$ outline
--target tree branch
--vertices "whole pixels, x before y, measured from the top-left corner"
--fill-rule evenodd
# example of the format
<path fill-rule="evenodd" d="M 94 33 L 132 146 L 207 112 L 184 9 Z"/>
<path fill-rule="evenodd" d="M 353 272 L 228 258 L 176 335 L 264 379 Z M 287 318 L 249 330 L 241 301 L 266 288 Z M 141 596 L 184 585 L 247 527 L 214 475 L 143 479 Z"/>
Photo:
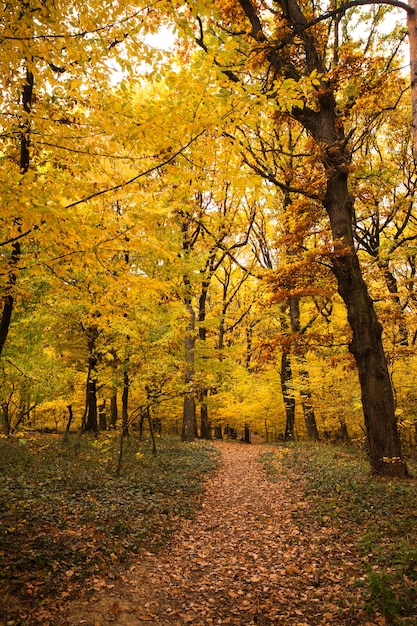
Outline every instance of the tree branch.
<path fill-rule="evenodd" d="M 331 11 L 327 11 L 313 20 L 299 26 L 303 29 L 306 29 L 311 27 L 320 22 L 344 13 L 347 10 L 359 6 L 378 4 L 382 5 L 383 4 L 390 5 L 405 10 L 410 15 L 414 15 L 415 10 L 407 4 L 399 0 L 352 0 Z"/>
<path fill-rule="evenodd" d="M 103 189 L 88 196 L 65 206 L 64 208 L 68 209 L 110 192 L 114 192 L 131 184 L 141 178 L 172 162 L 178 156 L 188 147 L 207 131 L 205 129 L 195 136 L 186 144 L 164 161 L 163 161 L 143 172 L 124 182 L 109 188 Z"/>

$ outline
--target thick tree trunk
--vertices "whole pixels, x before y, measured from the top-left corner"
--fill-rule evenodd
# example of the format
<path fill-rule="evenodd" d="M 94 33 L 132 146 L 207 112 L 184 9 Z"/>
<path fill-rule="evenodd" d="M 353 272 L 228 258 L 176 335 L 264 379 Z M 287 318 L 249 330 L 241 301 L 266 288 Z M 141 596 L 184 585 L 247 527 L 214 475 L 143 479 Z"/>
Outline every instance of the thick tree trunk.
<path fill-rule="evenodd" d="M 183 413 L 182 436 L 182 441 L 187 442 L 194 441 L 197 435 L 195 398 L 191 394 L 184 397 Z"/>
<path fill-rule="evenodd" d="M 347 187 L 347 172 L 341 152 L 334 150 L 332 159 L 327 162 L 328 183 L 324 203 L 330 219 L 334 245 L 333 270 L 338 282 L 338 291 L 346 306 L 348 318 L 352 331 L 352 340 L 349 348 L 355 359 L 358 369 L 370 462 L 374 473 L 387 476 L 408 477 L 408 471 L 402 456 L 401 447 L 396 421 L 393 391 L 382 343 L 382 328 L 377 318 L 372 301 L 362 275 L 358 258 L 353 247 L 352 215 L 351 210 L 352 204 Z"/>

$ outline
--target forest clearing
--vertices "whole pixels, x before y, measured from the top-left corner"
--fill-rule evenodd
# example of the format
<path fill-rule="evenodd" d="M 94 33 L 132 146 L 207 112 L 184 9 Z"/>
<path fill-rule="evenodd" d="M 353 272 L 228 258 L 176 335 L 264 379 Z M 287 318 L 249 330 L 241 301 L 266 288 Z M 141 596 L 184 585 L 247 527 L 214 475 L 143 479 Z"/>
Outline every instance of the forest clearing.
<path fill-rule="evenodd" d="M 150 442 L 130 441 L 120 477 L 114 475 L 119 450 L 107 440 L 71 442 L 49 437 L 30 442 L 2 442 L 0 495 L 2 504 L 0 557 L 1 625 L 102 626 L 113 623 L 123 625 L 246 624 L 378 626 L 414 624 L 417 605 L 416 482 L 370 478 L 365 455 L 352 447 L 337 447 L 321 444 L 277 446 L 220 441 L 183 444 L 177 440 L 159 440 L 157 456 L 152 455 Z"/>

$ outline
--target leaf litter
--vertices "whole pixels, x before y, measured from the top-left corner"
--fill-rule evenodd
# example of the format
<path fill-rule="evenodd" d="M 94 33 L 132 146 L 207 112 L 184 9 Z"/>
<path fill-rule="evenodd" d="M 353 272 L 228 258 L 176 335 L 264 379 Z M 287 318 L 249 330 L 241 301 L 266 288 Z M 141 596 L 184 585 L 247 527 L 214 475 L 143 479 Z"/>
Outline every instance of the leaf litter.
<path fill-rule="evenodd" d="M 228 442 L 215 442 L 222 454 L 222 463 L 216 474 L 207 481 L 201 507 L 193 519 L 185 519 L 167 547 L 158 553 L 143 552 L 134 564 L 111 589 L 102 589 L 88 602 L 71 604 L 65 618 L 59 621 L 60 626 L 101 626 L 112 624 L 135 626 L 140 624 L 209 626 L 219 624 L 244 625 L 320 626 L 330 624 L 337 626 L 385 626 L 384 617 L 376 615 L 371 618 L 361 609 L 363 602 L 357 584 L 363 573 L 354 537 L 350 538 L 324 520 L 318 521 L 309 509 L 300 479 L 290 471 L 276 475 L 273 482 L 268 480 L 259 460 L 260 454 L 266 452 L 265 446 L 244 445 Z"/>

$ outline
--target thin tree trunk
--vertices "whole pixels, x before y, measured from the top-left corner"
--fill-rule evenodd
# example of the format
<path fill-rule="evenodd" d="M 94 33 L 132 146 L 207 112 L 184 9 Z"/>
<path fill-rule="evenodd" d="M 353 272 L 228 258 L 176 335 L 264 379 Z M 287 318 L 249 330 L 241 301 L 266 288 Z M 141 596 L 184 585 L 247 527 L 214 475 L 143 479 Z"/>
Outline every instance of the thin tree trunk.
<path fill-rule="evenodd" d="M 211 428 L 210 424 L 208 410 L 207 401 L 208 389 L 203 389 L 201 394 L 200 415 L 200 434 L 202 439 L 210 440 L 212 439 Z"/>
<path fill-rule="evenodd" d="M 110 427 L 111 429 L 115 429 L 117 424 L 118 414 L 117 398 L 117 394 L 115 393 L 114 393 L 111 398 L 110 415 Z"/>
<path fill-rule="evenodd" d="M 188 324 L 184 341 L 186 369 L 185 372 L 185 384 L 190 387 L 194 379 L 195 344 L 196 340 L 195 333 L 195 314 L 190 297 L 187 293 L 185 300 L 185 304 L 188 314 Z M 196 415 L 195 396 L 193 390 L 187 389 L 184 399 L 183 412 L 182 437 L 182 441 L 193 441 L 197 435 L 197 424 Z M 184 277 L 184 282 L 188 292 L 190 285 L 188 279 Z"/>
<path fill-rule="evenodd" d="M 407 12 L 407 23 L 409 43 L 410 61 L 410 76 L 411 88 L 412 110 L 412 123 L 413 149 L 414 158 L 417 159 L 417 0 L 408 0 L 408 4 L 413 11 Z"/>
<path fill-rule="evenodd" d="M 292 371 L 289 353 L 283 351 L 281 358 L 281 387 L 285 410 L 286 415 L 285 438 L 286 440 L 290 440 L 294 439 L 295 417 L 295 406 L 296 406 L 293 387 L 293 382 Z"/>
<path fill-rule="evenodd" d="M 302 353 L 295 356 L 299 367 L 298 371 L 301 383 L 300 388 L 300 396 L 308 438 L 317 441 L 319 437 L 312 398 L 309 374 L 305 355 Z M 300 305 L 298 297 L 290 296 L 290 315 L 291 329 L 293 333 L 297 333 L 301 332 L 300 315 Z"/>
<path fill-rule="evenodd" d="M 299 374 L 301 382 L 300 394 L 302 407 L 308 436 L 310 440 L 318 441 L 320 437 L 319 436 L 312 399 L 310 385 L 310 379 L 308 371 L 304 366 L 305 359 L 298 357 L 300 366 L 299 369 Z"/>
<path fill-rule="evenodd" d="M 128 366 L 125 362 L 125 366 L 123 374 L 123 382 L 122 405 L 122 431 L 125 436 L 129 435 L 128 405 L 129 395 L 129 384 L 130 386 L 129 377 Z"/>
<path fill-rule="evenodd" d="M 4 402 L 1 406 L 2 410 L 3 428 L 3 433 L 8 437 L 10 434 L 10 423 L 9 410 L 9 406 L 8 402 Z"/>
<path fill-rule="evenodd" d="M 67 410 L 68 408 L 69 415 L 66 427 L 66 432 L 69 433 L 73 419 L 73 412 L 72 405 L 67 405 Z"/>
<path fill-rule="evenodd" d="M 96 368 L 97 364 L 96 343 L 98 336 L 98 331 L 96 327 L 92 326 L 87 331 L 88 361 L 88 371 L 86 389 L 86 409 L 83 420 L 85 423 L 83 427 L 83 432 L 90 432 L 98 433 L 97 393 Z"/>
<path fill-rule="evenodd" d="M 398 328 L 400 339 L 399 343 L 403 346 L 408 346 L 409 342 L 408 337 L 408 330 L 405 317 L 398 290 L 398 284 L 396 278 L 389 268 L 388 261 L 379 261 L 378 265 L 382 272 L 389 292 L 390 293 L 397 312 L 398 324 Z"/>
<path fill-rule="evenodd" d="M 98 415 L 99 427 L 100 431 L 106 431 L 107 429 L 107 423 L 106 406 L 105 399 L 99 407 L 98 411 Z"/>
<path fill-rule="evenodd" d="M 157 452 L 156 448 L 156 444 L 154 431 L 153 424 L 151 416 L 149 407 L 147 407 L 146 414 L 148 421 L 149 428 L 151 436 L 152 444 L 152 452 L 154 456 L 155 456 Z"/>
<path fill-rule="evenodd" d="M 202 282 L 202 288 L 199 300 L 198 320 L 199 324 L 198 331 L 199 340 L 204 343 L 206 342 L 207 330 L 205 325 L 206 315 L 206 309 L 208 290 L 212 273 L 212 269 L 214 261 L 214 255 L 208 265 L 209 269 L 209 278 Z M 200 435 L 202 439 L 211 440 L 211 429 L 209 421 L 209 413 L 207 401 L 208 395 L 208 388 L 203 388 L 199 394 L 200 406 Z"/>

